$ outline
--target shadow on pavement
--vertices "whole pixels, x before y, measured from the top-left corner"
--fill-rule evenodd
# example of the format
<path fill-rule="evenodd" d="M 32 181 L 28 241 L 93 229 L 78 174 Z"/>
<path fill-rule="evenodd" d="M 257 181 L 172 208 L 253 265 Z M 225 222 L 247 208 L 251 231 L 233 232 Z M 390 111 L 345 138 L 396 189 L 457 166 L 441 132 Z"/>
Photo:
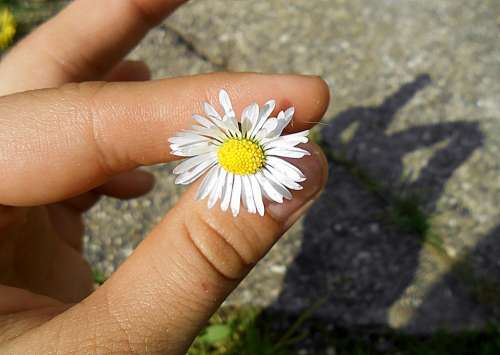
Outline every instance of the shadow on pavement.
<path fill-rule="evenodd" d="M 366 188 L 366 183 L 352 174 L 347 167 L 330 162 L 330 177 L 324 192 L 305 217 L 303 242 L 300 251 L 288 269 L 284 281 L 282 292 L 267 312 L 284 311 L 294 314 L 301 313 L 320 299 L 327 300 L 314 315 L 337 327 L 384 327 L 388 325 L 388 311 L 412 282 L 419 262 L 419 255 L 422 244 L 419 236 L 404 230 L 386 221 L 388 201 Z M 477 123 L 462 121 L 431 124 L 419 123 L 419 118 L 415 117 L 415 126 L 402 131 L 388 133 L 388 128 L 397 118 L 397 113 L 422 90 L 432 83 L 429 75 L 425 74 L 404 85 L 377 106 L 350 108 L 333 117 L 322 131 L 322 140 L 331 152 L 354 164 L 390 191 L 419 194 L 420 204 L 428 215 L 434 211 L 448 179 L 459 166 L 466 161 L 475 150 L 482 145 L 483 136 Z M 422 148 L 434 149 L 414 179 L 402 182 L 404 172 L 403 157 Z M 440 322 L 438 314 L 433 321 Z M 427 322 L 423 319 L 422 327 Z"/>

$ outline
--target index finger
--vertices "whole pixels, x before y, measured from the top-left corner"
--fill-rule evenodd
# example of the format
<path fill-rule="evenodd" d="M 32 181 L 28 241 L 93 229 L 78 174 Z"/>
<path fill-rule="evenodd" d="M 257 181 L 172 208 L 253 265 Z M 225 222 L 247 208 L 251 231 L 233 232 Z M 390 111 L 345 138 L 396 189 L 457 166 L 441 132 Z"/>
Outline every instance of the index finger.
<path fill-rule="evenodd" d="M 57 89 L 45 89 L 7 96 L 0 98 L 0 204 L 22 206 L 49 203 L 72 197 L 98 186 L 115 174 L 143 165 L 149 165 L 172 160 L 167 139 L 178 131 L 195 123 L 191 118 L 192 113 L 202 113 L 202 102 L 216 103 L 219 89 L 225 88 L 230 94 L 238 116 L 244 107 L 254 102 L 261 104 L 270 99 L 276 99 L 278 111 L 292 106 L 296 108 L 292 130 L 307 129 L 320 120 L 328 105 L 329 93 L 327 86 L 320 78 L 295 75 L 232 74 L 218 73 L 140 83 L 94 83 L 74 84 Z"/>
<path fill-rule="evenodd" d="M 186 0 L 75 0 L 56 16 L 41 26 L 16 46 L 3 59 L 0 66 L 0 95 L 40 88 L 53 87 L 69 82 L 78 82 L 99 79 L 136 45 L 149 29 L 154 26 Z"/>

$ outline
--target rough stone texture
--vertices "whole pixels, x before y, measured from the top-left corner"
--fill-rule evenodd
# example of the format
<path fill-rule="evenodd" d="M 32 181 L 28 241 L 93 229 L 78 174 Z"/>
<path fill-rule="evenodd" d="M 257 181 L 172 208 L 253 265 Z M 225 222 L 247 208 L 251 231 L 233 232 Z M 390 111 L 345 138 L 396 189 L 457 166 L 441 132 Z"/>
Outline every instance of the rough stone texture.
<path fill-rule="evenodd" d="M 432 232 L 442 240 L 444 252 L 420 242 L 417 236 L 401 231 L 383 217 L 388 205 L 384 198 L 372 193 L 344 167 L 331 164 L 328 186 L 309 214 L 280 241 L 237 290 L 228 302 L 235 304 L 256 304 L 290 312 L 301 312 L 322 298 L 327 300 L 316 314 L 341 326 L 386 326 L 424 333 L 438 328 L 461 329 L 498 321 L 498 299 L 487 292 L 500 284 L 500 207 L 499 149 L 500 137 L 500 3 L 495 0 L 348 0 L 300 0 L 288 1 L 198 0 L 191 2 L 148 36 L 131 56 L 144 59 L 151 65 L 155 77 L 161 77 L 219 70 L 310 73 L 320 75 L 330 84 L 333 98 L 322 133 L 323 139 L 334 153 L 347 158 L 395 193 L 418 193 L 426 212 L 432 216 Z M 176 200 L 180 191 L 172 183 L 170 165 L 152 168 L 160 183 L 148 196 L 129 203 L 106 199 L 89 213 L 86 247 L 87 257 L 97 267 L 109 274 L 127 256 L 142 237 Z"/>

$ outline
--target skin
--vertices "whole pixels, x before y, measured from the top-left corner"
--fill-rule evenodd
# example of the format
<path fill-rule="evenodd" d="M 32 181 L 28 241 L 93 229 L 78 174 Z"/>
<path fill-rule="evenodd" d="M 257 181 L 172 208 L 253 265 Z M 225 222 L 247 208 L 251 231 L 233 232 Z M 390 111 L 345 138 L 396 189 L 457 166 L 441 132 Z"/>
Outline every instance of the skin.
<path fill-rule="evenodd" d="M 191 124 L 190 115 L 200 111 L 202 101 L 217 102 L 218 89 L 224 88 L 230 93 L 236 112 L 253 101 L 262 104 L 270 98 L 277 99 L 279 111 L 292 105 L 297 108 L 291 132 L 308 128 L 323 116 L 329 101 L 328 87 L 320 78 L 294 75 L 267 75 L 248 73 L 223 73 L 150 81 L 148 68 L 141 62 L 122 61 L 122 57 L 155 25 L 183 2 L 172 0 L 105 0 L 75 0 L 57 16 L 44 24 L 10 51 L 0 63 L 0 269 L 0 353 L 5 354 L 100 353 L 138 353 L 183 354 L 208 319 L 240 281 L 281 236 L 305 211 L 320 192 L 326 180 L 327 164 L 319 148 L 312 144 L 305 146 L 313 155 L 293 162 L 307 175 L 304 189 L 295 193 L 293 199 L 282 204 L 267 204 L 264 218 L 244 212 L 236 218 L 215 208 L 208 210 L 205 201 L 194 201 L 194 194 L 199 182 L 188 188 L 180 200 L 105 284 L 93 292 L 90 269 L 81 254 L 83 225 L 81 215 L 104 194 L 118 198 L 133 198 L 148 192 L 154 184 L 153 176 L 137 167 L 171 161 L 167 139 L 180 129 Z"/>

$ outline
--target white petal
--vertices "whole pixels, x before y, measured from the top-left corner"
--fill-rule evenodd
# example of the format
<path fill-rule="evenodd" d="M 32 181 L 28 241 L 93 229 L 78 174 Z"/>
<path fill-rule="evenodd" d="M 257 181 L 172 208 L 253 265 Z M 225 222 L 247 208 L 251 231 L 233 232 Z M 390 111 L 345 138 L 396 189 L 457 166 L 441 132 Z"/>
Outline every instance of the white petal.
<path fill-rule="evenodd" d="M 181 131 L 176 133 L 175 137 L 180 137 L 193 138 L 201 136 L 197 132 L 189 130 L 183 130 Z"/>
<path fill-rule="evenodd" d="M 272 148 L 265 151 L 266 155 L 271 156 L 276 156 L 292 158 L 301 158 L 305 156 L 310 154 L 309 152 L 303 149 L 296 147 L 285 147 L 287 148 L 275 147 L 277 148 Z"/>
<path fill-rule="evenodd" d="M 269 101 L 265 103 L 265 104 L 260 111 L 259 116 L 257 120 L 253 125 L 250 132 L 250 137 L 253 138 L 260 130 L 275 107 L 275 101 L 273 100 L 269 100 Z"/>
<path fill-rule="evenodd" d="M 294 111 L 294 107 L 291 107 L 288 109 L 282 114 L 282 111 L 278 116 L 278 122 L 276 128 L 272 131 L 268 133 L 267 137 L 270 138 L 277 137 L 281 135 L 284 129 L 284 128 L 288 126 L 293 117 Z"/>
<path fill-rule="evenodd" d="M 284 135 L 283 138 L 290 138 L 303 137 L 307 137 L 310 131 L 309 130 L 306 130 L 302 131 L 291 134 Z"/>
<path fill-rule="evenodd" d="M 176 174 L 180 174 L 185 172 L 195 167 L 195 166 L 208 159 L 215 158 L 216 158 L 216 153 L 214 152 L 210 152 L 208 153 L 207 153 L 192 157 L 184 160 L 178 165 L 174 168 L 173 173 Z"/>
<path fill-rule="evenodd" d="M 233 120 L 227 118 L 229 117 L 227 116 L 226 115 L 224 119 L 212 119 L 212 122 L 227 136 L 235 135 L 235 130 L 239 130 L 238 129 L 236 124 L 236 129 Z"/>
<path fill-rule="evenodd" d="M 299 144 L 307 143 L 309 138 L 305 137 L 299 137 L 297 138 L 288 140 L 280 139 L 273 140 L 273 141 L 262 145 L 266 149 L 277 148 L 281 148 L 294 147 L 298 145 Z"/>
<path fill-rule="evenodd" d="M 198 155 L 215 151 L 216 147 L 216 146 L 210 143 L 198 143 L 200 144 L 195 144 L 184 147 L 179 148 L 173 145 L 171 145 L 172 153 L 173 154 L 178 156 L 189 157 Z"/>
<path fill-rule="evenodd" d="M 199 143 L 207 142 L 210 141 L 210 138 L 204 137 L 199 136 L 198 138 L 190 138 L 186 139 L 185 137 L 175 137 L 170 139 L 170 143 L 177 149 L 187 146 Z M 178 138 L 176 139 L 173 138 Z"/>
<path fill-rule="evenodd" d="M 259 118 L 260 119 L 266 120 L 270 115 L 274 109 L 276 105 L 276 101 L 274 100 L 268 100 L 264 105 L 260 113 Z"/>
<path fill-rule="evenodd" d="M 209 145 L 211 144 L 213 140 L 211 138 L 201 137 L 196 140 L 173 140 L 174 143 L 171 142 L 170 147 L 172 151 L 177 150 L 184 150 L 189 148 Z M 182 139 L 185 137 L 177 137 Z"/>
<path fill-rule="evenodd" d="M 195 134 L 187 136 L 175 136 L 168 139 L 168 142 L 180 146 L 188 144 L 196 143 L 204 141 L 206 141 L 208 137 L 204 137 L 199 135 L 193 135 Z"/>
<path fill-rule="evenodd" d="M 262 128 L 264 130 L 270 131 L 276 128 L 278 122 L 277 118 L 273 117 L 271 117 L 267 119 L 267 120 L 264 124 Z"/>
<path fill-rule="evenodd" d="M 289 122 L 290 122 L 294 114 L 295 110 L 295 108 L 293 107 L 291 107 L 287 109 L 284 114 L 285 117 L 283 118 L 286 120 Z"/>
<path fill-rule="evenodd" d="M 209 128 L 213 127 L 214 126 L 209 120 L 202 116 L 195 114 L 191 116 L 193 117 L 193 119 L 199 124 L 204 127 Z"/>
<path fill-rule="evenodd" d="M 269 132 L 272 132 L 276 127 L 278 122 L 276 117 L 270 117 L 264 124 L 260 131 L 254 136 L 258 139 L 261 139 L 267 136 Z"/>
<path fill-rule="evenodd" d="M 255 174 L 255 175 L 263 191 L 268 199 L 276 202 L 281 203 L 283 202 L 283 196 L 276 190 L 271 182 L 260 172 L 259 172 Z"/>
<path fill-rule="evenodd" d="M 212 208 L 220 197 L 221 197 L 225 182 L 226 176 L 226 171 L 218 165 L 218 172 L 216 176 L 216 185 L 214 189 L 212 191 L 209 198 L 208 204 L 208 208 Z"/>
<path fill-rule="evenodd" d="M 233 115 L 226 114 L 223 119 L 213 107 L 209 104 L 205 102 L 204 107 L 205 112 L 215 125 L 221 129 L 225 134 L 238 136 L 239 130 L 232 107 L 228 107 L 227 104 L 231 105 L 230 101 L 223 103 L 224 97 L 219 96 L 219 98 L 223 107 L 225 111 L 229 108 Z M 220 93 L 220 95 L 224 96 L 222 93 L 223 89 Z M 227 101 L 229 98 L 227 95 Z"/>
<path fill-rule="evenodd" d="M 233 186 L 234 176 L 232 173 L 227 173 L 227 180 L 225 186 L 223 198 L 221 204 L 221 210 L 225 212 L 228 208 L 230 204 L 232 191 Z"/>
<path fill-rule="evenodd" d="M 217 181 L 217 177 L 218 165 L 214 165 L 208 172 L 204 178 L 198 190 L 195 198 L 198 200 L 204 199 L 211 192 L 215 185 Z"/>
<path fill-rule="evenodd" d="M 226 170 L 221 167 L 220 166 L 221 171 L 219 176 L 220 180 L 221 178 L 222 184 L 220 188 L 220 195 L 219 197 L 222 201 L 223 193 L 225 191 L 225 187 L 228 173 Z"/>
<path fill-rule="evenodd" d="M 197 141 L 202 141 L 207 138 L 201 135 L 196 132 L 191 131 L 187 132 L 186 131 L 183 131 L 179 132 L 174 136 L 168 139 L 168 142 L 181 146 L 186 144 L 190 144 Z"/>
<path fill-rule="evenodd" d="M 176 133 L 175 138 L 180 138 L 192 140 L 204 138 L 213 138 L 208 135 L 203 133 L 207 132 L 210 133 L 213 129 L 217 129 L 215 127 L 211 129 L 203 127 L 196 125 L 197 126 L 193 126 L 193 129 L 187 130 L 183 130 L 179 132 Z M 175 143 L 174 144 L 182 145 L 182 140 L 180 140 L 174 139 Z"/>
<path fill-rule="evenodd" d="M 242 187 L 241 176 L 239 175 L 234 175 L 234 180 L 233 189 L 231 197 L 231 210 L 234 217 L 236 217 L 239 213 L 241 197 L 241 191 Z"/>
<path fill-rule="evenodd" d="M 301 190 L 304 188 L 299 184 L 297 183 L 292 179 L 289 176 L 285 175 L 278 170 L 268 165 L 266 168 L 273 177 L 283 185 L 287 188 L 294 190 Z"/>
<path fill-rule="evenodd" d="M 227 136 L 223 130 L 222 130 L 218 127 L 214 125 L 212 128 L 208 128 L 197 126 L 192 126 L 192 130 L 188 130 L 184 133 L 195 134 L 199 136 L 204 136 L 212 138 L 221 141 L 223 141 Z"/>
<path fill-rule="evenodd" d="M 222 88 L 219 93 L 219 99 L 220 103 L 224 110 L 226 115 L 229 116 L 234 117 L 236 116 L 231 103 L 228 93 L 224 90 Z"/>
<path fill-rule="evenodd" d="M 213 120 L 220 120 L 222 119 L 218 112 L 214 109 L 215 108 L 208 103 L 206 101 L 204 104 L 204 109 L 208 117 Z"/>
<path fill-rule="evenodd" d="M 214 200 L 215 200 L 220 182 L 219 178 L 220 170 L 221 170 L 220 166 L 216 165 L 215 164 L 216 170 L 213 179 L 215 181 L 210 191 L 208 199 L 208 208 L 211 208 L 215 202 Z"/>
<path fill-rule="evenodd" d="M 263 147 L 267 149 L 275 147 L 283 147 L 288 146 L 292 147 L 297 145 L 301 143 L 307 143 L 309 140 L 307 136 L 310 131 L 304 131 L 296 133 L 282 136 L 271 139 L 267 141 L 266 140 L 262 140 Z"/>
<path fill-rule="evenodd" d="M 256 208 L 253 196 L 252 186 L 248 175 L 245 175 L 241 177 L 242 181 L 242 186 L 243 198 L 244 204 L 247 210 L 251 213 L 257 213 Z"/>
<path fill-rule="evenodd" d="M 269 165 L 276 169 L 280 171 L 294 180 L 294 181 L 299 182 L 304 181 L 306 178 L 300 170 L 292 164 L 280 158 L 270 156 L 266 158 L 266 165 Z"/>
<path fill-rule="evenodd" d="M 213 159 L 208 159 L 199 164 L 193 169 L 184 173 L 179 175 L 175 180 L 176 185 L 177 184 L 189 184 L 196 180 L 199 177 L 207 170 L 215 164 L 216 164 L 217 160 L 215 158 Z"/>
<path fill-rule="evenodd" d="M 257 211 L 258 211 L 259 215 L 263 216 L 264 214 L 264 206 L 262 198 L 262 192 L 259 184 L 257 179 L 255 175 L 250 175 L 249 178 L 252 186 L 253 196 Z"/>
<path fill-rule="evenodd" d="M 289 190 L 285 187 L 283 185 L 278 179 L 267 170 L 263 168 L 262 172 L 263 174 L 277 191 L 285 198 L 290 200 L 292 197 L 292 195 Z"/>
<path fill-rule="evenodd" d="M 241 133 L 239 128 L 238 123 L 235 117 L 226 115 L 225 117 L 224 115 L 223 121 L 228 130 L 229 135 L 239 137 L 241 137 Z"/>
<path fill-rule="evenodd" d="M 241 126 L 242 124 L 241 130 L 244 136 L 248 136 L 247 135 L 257 120 L 258 118 L 259 112 L 259 108 L 257 104 L 253 103 L 244 109 L 242 115 L 241 122 Z"/>

